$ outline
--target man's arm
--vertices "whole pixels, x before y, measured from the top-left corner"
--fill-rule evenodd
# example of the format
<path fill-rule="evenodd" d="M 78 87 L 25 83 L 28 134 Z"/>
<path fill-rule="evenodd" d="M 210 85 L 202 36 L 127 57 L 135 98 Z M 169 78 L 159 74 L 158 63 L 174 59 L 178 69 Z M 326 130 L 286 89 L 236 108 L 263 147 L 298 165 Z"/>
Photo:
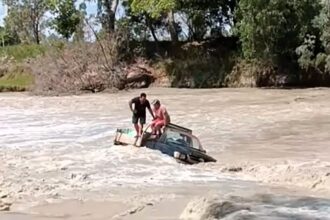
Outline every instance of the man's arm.
<path fill-rule="evenodd" d="M 149 112 L 151 115 L 154 120 L 155 118 L 155 117 L 151 108 L 150 103 L 147 107 Z"/>
<path fill-rule="evenodd" d="M 148 109 L 153 119 L 155 119 L 155 117 L 151 108 L 149 106 Z"/>
<path fill-rule="evenodd" d="M 168 125 L 169 119 L 169 115 L 167 111 L 166 110 L 165 108 L 162 113 L 163 113 L 163 117 L 165 120 L 165 126 Z"/>

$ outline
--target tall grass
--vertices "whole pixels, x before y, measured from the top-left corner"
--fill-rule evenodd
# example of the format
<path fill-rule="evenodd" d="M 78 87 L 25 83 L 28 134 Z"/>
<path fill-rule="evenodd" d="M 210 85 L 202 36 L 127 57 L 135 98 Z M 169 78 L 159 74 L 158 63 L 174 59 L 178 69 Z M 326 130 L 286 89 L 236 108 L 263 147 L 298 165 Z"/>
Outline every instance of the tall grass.
<path fill-rule="evenodd" d="M 33 83 L 34 79 L 32 75 L 24 72 L 16 71 L 18 72 L 12 72 L 7 74 L 2 77 L 0 77 L 0 91 L 24 91 L 28 90 Z"/>
<path fill-rule="evenodd" d="M 46 45 L 40 45 L 32 44 L 30 45 L 17 45 L 2 47 L 0 47 L 0 57 L 7 57 L 11 58 L 15 61 L 17 62 L 21 62 L 27 59 L 35 58 L 41 55 L 45 54 L 47 47 Z"/>

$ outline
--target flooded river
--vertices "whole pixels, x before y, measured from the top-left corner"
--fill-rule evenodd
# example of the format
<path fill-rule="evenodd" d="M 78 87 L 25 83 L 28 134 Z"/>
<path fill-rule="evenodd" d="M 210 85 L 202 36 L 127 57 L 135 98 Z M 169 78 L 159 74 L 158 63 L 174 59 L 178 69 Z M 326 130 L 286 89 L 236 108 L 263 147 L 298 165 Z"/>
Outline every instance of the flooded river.
<path fill-rule="evenodd" d="M 157 194 L 165 196 L 178 195 L 185 196 L 187 189 L 202 188 L 190 194 L 202 195 L 211 191 L 219 194 L 230 193 L 234 195 L 245 196 L 244 203 L 254 204 L 253 214 L 263 219 L 330 219 L 330 153 L 330 89 L 283 90 L 251 89 L 194 90 L 153 88 L 146 90 L 149 101 L 157 97 L 167 107 L 173 123 L 191 128 L 209 154 L 218 159 L 217 163 L 190 166 L 179 164 L 172 158 L 155 151 L 143 148 L 113 146 L 113 139 L 116 128 L 131 127 L 131 116 L 128 106 L 128 101 L 143 91 L 138 90 L 113 94 L 104 94 L 62 97 L 36 97 L 25 94 L 0 94 L 0 181 L 1 191 L 18 204 L 32 206 L 44 201 L 79 199 L 84 200 L 105 200 L 110 197 L 134 192 L 140 199 L 145 192 L 157 199 Z M 262 200 L 253 193 L 268 194 L 272 199 Z M 233 168 L 239 168 L 240 172 L 229 172 Z"/>

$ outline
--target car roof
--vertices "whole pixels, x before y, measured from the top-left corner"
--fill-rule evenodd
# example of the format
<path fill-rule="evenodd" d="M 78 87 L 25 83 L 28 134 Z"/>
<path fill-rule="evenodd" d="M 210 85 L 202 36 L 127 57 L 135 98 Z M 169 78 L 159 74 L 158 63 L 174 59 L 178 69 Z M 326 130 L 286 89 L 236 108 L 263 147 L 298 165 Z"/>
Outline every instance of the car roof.
<path fill-rule="evenodd" d="M 175 124 L 171 124 L 171 123 L 166 126 L 166 127 L 177 131 L 179 132 L 183 132 L 192 134 L 192 130 Z"/>
<path fill-rule="evenodd" d="M 169 129 L 168 127 L 165 131 L 165 133 L 169 130 L 182 134 L 187 136 L 195 138 L 199 140 L 196 136 L 191 133 L 189 133 L 185 131 L 182 130 L 169 127 Z"/>

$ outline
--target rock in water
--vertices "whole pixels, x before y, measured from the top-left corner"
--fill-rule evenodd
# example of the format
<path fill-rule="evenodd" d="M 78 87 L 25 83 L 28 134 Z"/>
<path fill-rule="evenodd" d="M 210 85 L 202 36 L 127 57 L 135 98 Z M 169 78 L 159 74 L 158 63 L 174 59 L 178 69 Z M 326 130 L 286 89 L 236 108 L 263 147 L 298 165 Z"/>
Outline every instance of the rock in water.
<path fill-rule="evenodd" d="M 221 219 L 231 214 L 244 210 L 250 210 L 250 208 L 246 206 L 241 205 L 228 201 L 223 201 L 216 199 L 199 198 L 199 199 L 194 200 L 189 203 L 183 212 L 180 217 L 180 219 L 189 220 L 208 220 Z"/>
<path fill-rule="evenodd" d="M 6 194 L 1 194 L 0 192 L 0 199 L 3 199 L 8 197 L 8 195 Z"/>
<path fill-rule="evenodd" d="M 227 167 L 223 169 L 222 168 L 222 172 L 242 172 L 243 170 L 243 168 L 241 167 L 231 167 L 227 168 Z"/>
<path fill-rule="evenodd" d="M 8 203 L 0 201 L 0 211 L 10 211 L 10 208 L 12 204 L 10 203 Z"/>

